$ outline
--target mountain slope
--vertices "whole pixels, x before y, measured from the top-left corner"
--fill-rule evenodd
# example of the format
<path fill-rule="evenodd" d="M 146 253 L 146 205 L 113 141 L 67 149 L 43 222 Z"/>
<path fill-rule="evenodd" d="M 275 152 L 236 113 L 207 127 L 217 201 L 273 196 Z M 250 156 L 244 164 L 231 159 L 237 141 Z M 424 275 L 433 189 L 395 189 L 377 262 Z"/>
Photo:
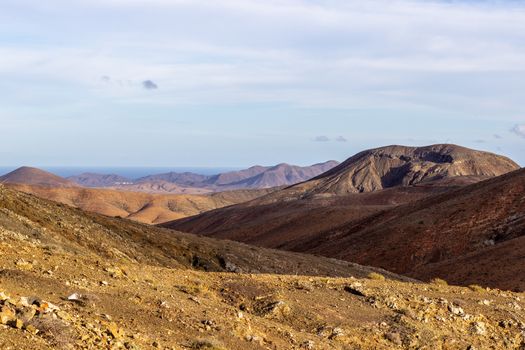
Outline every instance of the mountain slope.
<path fill-rule="evenodd" d="M 449 348 L 517 348 L 524 345 L 521 326 L 525 321 L 524 305 L 520 294 L 495 290 L 482 290 L 423 284 L 383 271 L 337 260 L 247 246 L 239 243 L 209 239 L 88 213 L 0 187 L 0 348 L 17 350 L 56 349 L 212 349 L 247 350 L 278 349 L 358 349 Z"/>
<path fill-rule="evenodd" d="M 29 167 L 21 167 L 13 171 L 0 177 L 0 183 L 16 183 L 34 185 L 48 186 L 55 187 L 76 187 L 77 185 L 73 182 L 53 174 L 40 169 Z"/>
<path fill-rule="evenodd" d="M 209 211 L 198 215 L 162 224 L 161 226 L 185 232 L 195 233 L 215 238 L 230 239 L 261 246 L 283 249 L 290 249 L 301 240 L 360 218 L 435 194 L 446 192 L 460 186 L 450 184 L 446 186 L 419 186 L 394 188 L 368 193 L 354 193 L 343 196 L 315 197 L 295 200 L 271 201 L 267 200 L 272 194 L 245 203 Z"/>
<path fill-rule="evenodd" d="M 525 290 L 525 280 L 521 279 L 521 272 L 525 267 L 525 195 L 525 168 L 495 178 L 471 185 L 458 190 L 431 197 L 386 211 L 315 235 L 292 247 L 293 250 L 304 251 L 379 266 L 386 266 L 393 271 L 423 278 L 430 278 L 439 275 L 458 283 L 474 282 L 487 285 Z M 501 264 L 502 259 L 507 260 L 511 250 L 516 258 L 507 264 Z M 508 280 L 502 280 L 501 276 L 507 276 Z"/>
<path fill-rule="evenodd" d="M 478 151 L 454 145 L 444 144 L 423 147 L 389 146 L 360 152 L 334 168 L 309 181 L 292 187 L 289 192 L 309 196 L 317 194 L 333 194 L 337 195 L 361 192 L 369 192 L 397 186 L 406 186 L 459 176 L 470 176 L 491 177 L 500 175 L 520 168 L 516 163 L 505 157 L 486 152 Z"/>

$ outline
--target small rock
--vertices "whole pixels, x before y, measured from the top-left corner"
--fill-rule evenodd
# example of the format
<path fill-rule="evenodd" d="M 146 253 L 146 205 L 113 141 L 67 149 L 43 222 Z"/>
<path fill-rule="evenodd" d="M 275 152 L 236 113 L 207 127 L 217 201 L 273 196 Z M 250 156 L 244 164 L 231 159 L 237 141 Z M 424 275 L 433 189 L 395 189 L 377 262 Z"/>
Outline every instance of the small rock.
<path fill-rule="evenodd" d="M 311 340 L 307 340 L 300 344 L 301 348 L 305 349 L 312 350 L 315 348 L 315 343 Z"/>
<path fill-rule="evenodd" d="M 402 339 L 400 334 L 396 332 L 390 332 L 385 335 L 385 338 L 393 343 L 397 345 L 402 345 Z"/>
<path fill-rule="evenodd" d="M 33 268 L 33 264 L 24 260 L 25 259 L 20 259 L 15 262 L 16 266 L 23 270 L 30 270 Z"/>
<path fill-rule="evenodd" d="M 27 325 L 25 328 L 29 333 L 37 335 L 36 334 L 40 331 L 37 328 L 32 325 Z"/>
<path fill-rule="evenodd" d="M 449 304 L 448 309 L 452 314 L 459 316 L 464 316 L 465 314 L 464 310 L 460 307 L 456 306 L 452 304 Z"/>
<path fill-rule="evenodd" d="M 470 329 L 472 333 L 479 335 L 484 335 L 486 332 L 486 327 L 484 323 L 482 322 L 474 322 L 473 324 L 472 322 Z"/>
<path fill-rule="evenodd" d="M 123 333 L 122 331 L 115 322 L 111 322 L 108 326 L 108 330 L 110 334 L 111 335 L 116 339 L 118 339 L 122 337 Z"/>

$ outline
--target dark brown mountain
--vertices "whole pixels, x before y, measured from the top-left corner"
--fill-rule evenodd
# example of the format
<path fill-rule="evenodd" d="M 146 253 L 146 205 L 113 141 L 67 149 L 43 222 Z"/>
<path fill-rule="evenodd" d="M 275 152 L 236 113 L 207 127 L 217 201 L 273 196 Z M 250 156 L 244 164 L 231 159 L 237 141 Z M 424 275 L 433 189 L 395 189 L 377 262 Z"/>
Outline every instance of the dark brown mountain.
<path fill-rule="evenodd" d="M 12 183 L 34 185 L 53 187 L 76 187 L 77 185 L 73 182 L 53 174 L 37 168 L 23 166 L 11 172 L 0 177 L 0 183 Z"/>
<path fill-rule="evenodd" d="M 525 268 L 525 168 L 517 171 L 440 195 L 430 197 L 358 220 L 318 234 L 294 245 L 293 250 L 304 251 L 370 264 L 376 266 L 388 266 L 390 270 L 423 278 L 441 276 L 455 283 L 480 283 L 507 288 L 525 289 L 525 278 L 518 272 Z M 510 256 L 517 258 L 511 261 Z"/>
<path fill-rule="evenodd" d="M 309 196 L 317 194 L 331 194 L 340 195 L 349 193 L 370 192 L 397 186 L 406 186 L 459 176 L 470 176 L 491 177 L 500 175 L 520 168 L 517 164 L 508 158 L 490 153 L 470 149 L 455 145 L 445 144 L 438 144 L 424 147 L 390 146 L 360 152 L 339 165 L 309 181 L 292 187 L 288 192 L 296 195 Z"/>

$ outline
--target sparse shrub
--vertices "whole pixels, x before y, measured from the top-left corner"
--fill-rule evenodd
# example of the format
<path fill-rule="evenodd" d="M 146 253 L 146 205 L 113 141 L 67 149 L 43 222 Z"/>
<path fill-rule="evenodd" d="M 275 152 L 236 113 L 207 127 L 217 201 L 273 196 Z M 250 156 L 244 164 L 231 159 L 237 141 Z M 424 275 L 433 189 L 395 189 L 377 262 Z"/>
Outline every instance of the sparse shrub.
<path fill-rule="evenodd" d="M 439 278 L 435 278 L 431 280 L 431 283 L 436 285 L 443 286 L 448 286 L 448 282 L 443 279 Z"/>
<path fill-rule="evenodd" d="M 486 289 L 476 284 L 472 284 L 468 286 L 471 290 L 478 293 L 482 293 L 486 291 Z"/>
<path fill-rule="evenodd" d="M 369 279 L 383 281 L 385 280 L 385 277 L 381 274 L 375 272 L 371 272 L 368 276 Z"/>
<path fill-rule="evenodd" d="M 65 349 L 76 343 L 76 337 L 71 329 L 65 321 L 47 316 L 33 318 L 29 323 L 29 324 L 39 330 L 39 334 L 46 340 L 55 348 L 60 349 Z"/>
<path fill-rule="evenodd" d="M 219 341 L 208 339 L 200 339 L 192 342 L 190 346 L 191 349 L 200 350 L 227 350 Z"/>
<path fill-rule="evenodd" d="M 177 285 L 176 284 L 175 288 L 184 293 L 194 296 L 205 296 L 210 295 L 210 292 L 208 288 L 204 284 L 200 283 L 195 283 L 197 284 Z"/>

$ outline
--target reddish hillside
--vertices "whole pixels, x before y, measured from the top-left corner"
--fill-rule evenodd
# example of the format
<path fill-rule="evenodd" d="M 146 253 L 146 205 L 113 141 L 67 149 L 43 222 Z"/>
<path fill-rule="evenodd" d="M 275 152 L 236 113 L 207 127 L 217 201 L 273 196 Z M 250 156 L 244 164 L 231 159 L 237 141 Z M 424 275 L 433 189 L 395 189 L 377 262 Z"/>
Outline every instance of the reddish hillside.
<path fill-rule="evenodd" d="M 369 193 L 354 193 L 343 196 L 318 196 L 306 199 L 277 201 L 269 200 L 273 195 L 266 196 L 252 201 L 203 213 L 199 215 L 167 223 L 162 226 L 186 232 L 196 233 L 218 238 L 230 239 L 267 247 L 289 249 L 293 247 L 301 240 L 368 215 L 432 195 L 449 191 L 476 180 L 471 178 L 455 178 L 456 181 L 449 181 L 443 185 L 400 187 Z"/>
<path fill-rule="evenodd" d="M 18 184 L 8 184 L 8 186 L 23 192 L 32 194 L 38 197 L 55 201 L 75 207 L 109 216 L 127 218 L 132 220 L 150 224 L 156 224 L 178 219 L 215 209 L 247 201 L 269 193 L 271 189 L 230 191 L 206 195 L 164 194 L 157 194 L 117 190 L 74 187 L 58 187 Z"/>
<path fill-rule="evenodd" d="M 387 268 L 392 271 L 426 279 L 439 276 L 457 283 L 477 283 L 495 286 L 525 289 L 525 282 L 522 278 L 522 272 L 525 267 L 525 227 L 525 168 L 505 175 L 468 186 L 461 189 L 408 204 L 358 220 L 328 231 L 322 232 L 295 245 L 292 249 L 299 251 L 304 251 Z"/>

